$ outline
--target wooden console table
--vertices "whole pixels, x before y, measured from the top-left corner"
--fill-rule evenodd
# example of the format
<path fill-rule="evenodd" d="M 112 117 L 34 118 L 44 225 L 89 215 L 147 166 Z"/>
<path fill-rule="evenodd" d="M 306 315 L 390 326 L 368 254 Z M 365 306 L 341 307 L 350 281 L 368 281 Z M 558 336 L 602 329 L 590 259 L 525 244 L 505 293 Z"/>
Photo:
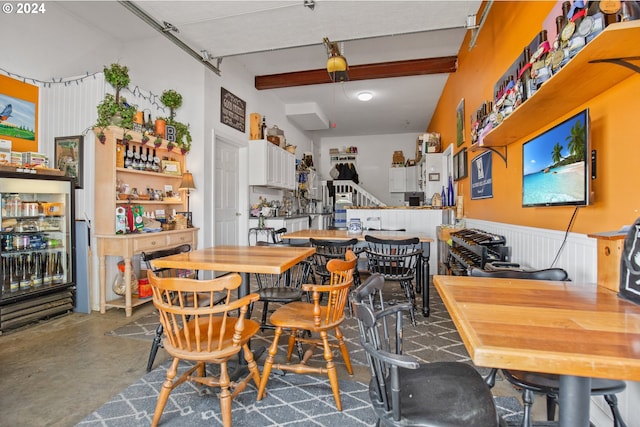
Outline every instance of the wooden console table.
<path fill-rule="evenodd" d="M 142 299 L 131 296 L 131 260 L 133 256 L 144 251 L 154 251 L 173 247 L 188 243 L 194 248 L 197 246 L 197 236 L 198 228 L 190 228 L 186 229 L 149 233 L 113 235 L 96 235 L 99 267 L 100 313 L 104 314 L 107 307 L 124 308 L 127 317 L 131 316 L 133 307 L 149 302 L 152 298 Z M 125 281 L 125 296 L 111 301 L 106 300 L 106 256 L 114 256 L 123 257 L 125 265 L 124 277 Z"/>

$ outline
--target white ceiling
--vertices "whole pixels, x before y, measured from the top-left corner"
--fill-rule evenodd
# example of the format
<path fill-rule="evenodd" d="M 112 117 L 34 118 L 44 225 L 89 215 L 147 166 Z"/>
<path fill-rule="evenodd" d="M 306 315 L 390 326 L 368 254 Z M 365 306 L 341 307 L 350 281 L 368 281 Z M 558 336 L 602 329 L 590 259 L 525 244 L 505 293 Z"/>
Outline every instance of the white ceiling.
<path fill-rule="evenodd" d="M 224 77 L 224 59 L 231 57 L 240 62 L 253 76 L 325 68 L 328 53 L 322 43 L 323 36 L 338 42 L 350 66 L 392 61 L 457 55 L 466 31 L 467 16 L 476 14 L 482 1 L 341 1 L 315 0 L 313 9 L 304 5 L 305 0 L 269 1 L 139 1 L 133 3 L 160 24 L 168 22 L 180 31 L 172 33 L 197 53 L 205 50 L 214 58 L 222 58 L 221 69 Z M 313 131 L 319 136 L 343 136 L 423 132 L 428 125 L 449 74 L 439 74 L 314 85 L 267 90 L 286 104 L 316 103 L 321 111 L 335 127 Z M 69 2 L 66 7 L 79 16 L 104 23 L 103 31 L 114 31 L 106 27 L 116 13 L 129 30 L 121 35 L 130 38 L 142 33 L 144 24 L 122 5 L 112 2 Z M 366 103 L 355 100 L 355 95 L 361 91 L 371 91 L 374 99 Z"/>

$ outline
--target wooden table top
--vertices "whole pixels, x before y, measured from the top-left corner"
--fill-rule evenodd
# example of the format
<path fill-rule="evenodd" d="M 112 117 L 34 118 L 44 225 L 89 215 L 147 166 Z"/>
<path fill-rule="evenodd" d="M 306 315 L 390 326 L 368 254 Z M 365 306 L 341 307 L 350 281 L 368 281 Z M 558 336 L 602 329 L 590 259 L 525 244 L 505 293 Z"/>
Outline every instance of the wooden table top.
<path fill-rule="evenodd" d="M 417 233 L 398 231 L 365 231 L 359 234 L 350 234 L 345 230 L 328 230 L 306 229 L 284 234 L 281 238 L 286 239 L 307 239 L 312 238 L 322 240 L 349 240 L 355 238 L 360 241 L 364 241 L 364 236 L 369 235 L 384 239 L 404 239 L 416 237 L 420 238 L 420 242 L 433 242 L 434 239 L 422 233 Z"/>
<path fill-rule="evenodd" d="M 280 274 L 315 253 L 315 248 L 309 247 L 248 246 L 216 246 L 161 258 L 152 261 L 153 267 L 166 268 L 176 268 L 246 273 Z"/>
<path fill-rule="evenodd" d="M 615 292 L 592 284 L 530 280 L 521 280 L 456 276 L 434 276 L 434 283 L 457 328 L 474 363 L 479 366 L 502 368 L 588 377 L 640 381 L 640 306 L 619 298 Z"/>

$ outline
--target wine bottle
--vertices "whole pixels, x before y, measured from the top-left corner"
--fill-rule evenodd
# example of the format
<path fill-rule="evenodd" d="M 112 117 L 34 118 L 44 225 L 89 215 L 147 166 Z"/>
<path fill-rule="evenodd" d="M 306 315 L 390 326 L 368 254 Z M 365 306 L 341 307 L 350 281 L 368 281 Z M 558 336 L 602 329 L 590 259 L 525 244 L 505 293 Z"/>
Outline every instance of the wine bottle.
<path fill-rule="evenodd" d="M 148 119 L 145 125 L 147 133 L 151 135 L 154 135 L 155 133 L 155 127 L 151 117 L 151 113 L 149 113 Z"/>
<path fill-rule="evenodd" d="M 125 168 L 131 168 L 131 159 L 129 156 L 130 149 L 128 141 L 126 144 L 125 158 L 124 165 Z"/>
<path fill-rule="evenodd" d="M 52 282 L 52 274 L 51 267 L 52 263 L 51 260 L 52 254 L 45 254 L 43 258 L 42 265 L 43 285 L 50 285 Z"/>
<path fill-rule="evenodd" d="M 10 292 L 14 292 L 19 290 L 19 279 L 18 260 L 18 256 L 11 256 L 9 263 L 9 278 L 10 276 L 9 282 Z"/>
<path fill-rule="evenodd" d="M 147 157 L 147 155 L 143 152 L 143 148 L 144 147 L 140 146 L 140 159 L 142 164 L 146 165 Z M 148 147 L 147 150 L 148 152 Z"/>
<path fill-rule="evenodd" d="M 532 63 L 531 74 L 535 80 L 536 90 L 550 77 L 550 71 L 545 60 L 550 49 L 550 46 L 547 37 L 547 30 L 542 30 L 538 36 L 538 47 L 531 57 L 530 62 Z"/>
<path fill-rule="evenodd" d="M 446 187 L 442 186 L 441 196 L 442 202 L 442 206 L 448 206 L 447 201 L 447 197 L 445 192 L 445 188 Z"/>
<path fill-rule="evenodd" d="M 41 263 L 42 254 L 38 252 L 33 254 L 33 258 L 31 266 L 31 277 L 33 288 L 42 286 L 43 282 Z"/>
<path fill-rule="evenodd" d="M 150 149 L 148 146 L 146 149 L 146 159 L 145 170 L 148 171 L 152 171 L 153 169 L 153 158 L 150 154 Z"/>
<path fill-rule="evenodd" d="M 453 180 L 451 174 L 449 177 L 448 183 L 447 194 L 447 198 L 448 206 L 455 206 L 454 197 Z"/>
<path fill-rule="evenodd" d="M 160 164 L 160 159 L 156 154 L 156 150 L 154 147 L 153 152 L 153 171 L 155 172 L 159 172 Z"/>
<path fill-rule="evenodd" d="M 62 252 L 56 252 L 54 260 L 55 258 L 53 269 L 53 273 L 52 282 L 55 284 L 60 284 L 64 283 L 64 269 Z"/>
<path fill-rule="evenodd" d="M 524 62 L 520 71 L 519 77 L 522 93 L 521 91 L 522 102 L 523 102 L 530 98 L 533 94 L 533 87 L 531 78 L 531 74 L 530 51 L 528 47 L 524 49 Z"/>
<path fill-rule="evenodd" d="M 133 167 L 132 165 L 134 158 L 134 152 L 132 147 L 127 143 L 127 149 L 126 156 L 129 161 L 130 168 Z M 126 163 L 126 160 L 125 161 Z"/>
<path fill-rule="evenodd" d="M 28 254 L 22 254 L 20 264 L 20 271 L 19 290 L 28 290 L 31 286 L 30 262 Z"/>

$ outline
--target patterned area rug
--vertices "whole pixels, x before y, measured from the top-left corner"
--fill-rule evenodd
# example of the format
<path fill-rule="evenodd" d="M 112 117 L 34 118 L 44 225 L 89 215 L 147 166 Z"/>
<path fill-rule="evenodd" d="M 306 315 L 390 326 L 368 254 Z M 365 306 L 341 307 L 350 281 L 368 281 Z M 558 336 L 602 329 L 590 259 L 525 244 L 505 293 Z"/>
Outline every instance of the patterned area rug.
<path fill-rule="evenodd" d="M 375 424 L 375 416 L 368 399 L 367 385 L 358 381 L 340 380 L 343 409 L 340 413 L 335 410 L 335 403 L 326 377 L 286 373 L 285 376 L 272 374 L 268 384 L 268 394 L 261 402 L 256 402 L 257 388 L 251 383 L 233 402 L 233 425 L 252 426 L 284 425 L 289 426 L 369 426 Z M 427 319 L 416 313 L 417 326 L 412 327 L 408 318 L 404 330 L 405 352 L 424 362 L 439 361 L 456 361 L 472 363 L 452 321 L 436 291 L 432 286 L 430 296 L 431 315 Z M 169 362 L 165 362 L 127 388 L 81 422 L 78 426 L 148 426 L 152 418 L 159 390 L 164 379 Z M 185 382 L 171 394 L 161 420 L 162 425 L 173 426 L 221 425 L 219 401 L 213 390 Z M 112 336 L 152 341 L 158 324 L 158 315 L 154 312 L 106 334 Z M 349 316 L 342 327 L 350 352 L 352 364 L 367 366 L 365 354 L 359 343 L 357 321 Z M 515 397 L 495 397 L 502 418 L 511 426 L 520 426 L 523 407 Z M 389 283 L 385 288 L 385 301 L 392 304 L 406 302 L 405 298 L 397 284 Z M 252 338 L 252 348 L 267 347 L 271 342 L 274 331 L 266 330 Z M 286 352 L 286 337 L 282 336 L 278 358 Z M 260 319 L 262 303 L 257 303 L 252 318 Z M 310 362 L 324 363 L 321 353 L 316 351 Z M 267 355 L 263 354 L 258 360 L 260 368 Z M 344 366 L 341 357 L 335 357 L 335 363 Z M 489 372 L 485 369 L 477 368 L 483 376 Z M 190 365 L 184 363 L 183 369 Z"/>
<path fill-rule="evenodd" d="M 272 375 L 268 384 L 268 393 L 262 401 L 256 401 L 257 389 L 252 383 L 232 401 L 233 424 L 246 427 L 283 426 L 325 426 L 358 427 L 375 425 L 375 414 L 369 402 L 367 385 L 356 381 L 340 380 L 340 387 L 343 411 L 336 411 L 331 389 L 326 378 L 299 374 Z M 107 426 L 124 426 L 133 427 L 150 425 L 160 389 L 170 362 L 167 361 L 127 388 L 78 424 L 82 427 Z M 222 424 L 219 401 L 214 391 L 188 383 L 183 383 L 171 393 L 160 421 L 161 426 L 217 426 Z M 517 399 L 512 397 L 495 397 L 499 412 L 510 426 L 520 425 L 521 407 Z M 180 369 L 187 369 L 188 364 L 184 363 Z"/>

